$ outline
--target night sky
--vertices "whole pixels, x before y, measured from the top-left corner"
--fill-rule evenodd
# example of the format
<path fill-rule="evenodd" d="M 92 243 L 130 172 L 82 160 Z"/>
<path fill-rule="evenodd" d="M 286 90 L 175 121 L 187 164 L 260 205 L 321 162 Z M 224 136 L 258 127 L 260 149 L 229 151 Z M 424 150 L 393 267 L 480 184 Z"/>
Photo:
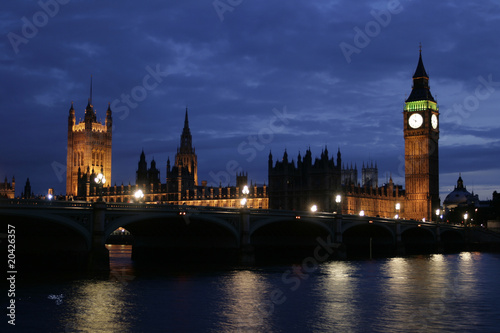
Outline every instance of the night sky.
<path fill-rule="evenodd" d="M 235 183 L 234 171 L 240 168 L 257 184 L 267 183 L 267 163 L 270 150 L 275 160 L 282 157 L 285 150 L 295 160 L 309 148 L 317 158 L 326 145 L 331 156 L 341 149 L 343 163 L 357 165 L 360 179 L 362 163 L 378 163 L 380 185 L 391 175 L 396 183 L 404 184 L 403 106 L 411 88 L 421 42 L 423 62 L 430 77 L 431 91 L 440 106 L 440 180 L 441 200 L 453 188 L 460 172 L 468 190 L 477 193 L 483 201 L 500 189 L 500 37 L 500 2 L 483 0 L 463 1 L 402 0 L 398 1 L 262 1 L 258 0 L 156 1 L 113 1 L 41 0 L 4 2 L 0 13 L 1 141 L 0 178 L 16 176 L 16 195 L 20 195 L 28 176 L 35 194 L 46 193 L 50 186 L 59 194 L 65 194 L 68 111 L 73 100 L 77 119 L 83 118 L 89 95 L 90 76 L 93 75 L 93 104 L 103 123 L 108 102 L 112 105 L 114 125 L 113 140 L 112 184 L 135 184 L 135 173 L 141 150 L 145 152 L 148 165 L 154 157 L 165 183 L 167 158 L 174 162 L 187 106 L 193 142 L 198 156 L 198 176 L 212 185 Z"/>

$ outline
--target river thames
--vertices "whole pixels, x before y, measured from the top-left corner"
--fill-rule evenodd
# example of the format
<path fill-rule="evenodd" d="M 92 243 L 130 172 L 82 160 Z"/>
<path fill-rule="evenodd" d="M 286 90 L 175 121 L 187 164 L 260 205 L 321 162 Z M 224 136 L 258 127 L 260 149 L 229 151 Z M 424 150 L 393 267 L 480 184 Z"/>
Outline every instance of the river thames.
<path fill-rule="evenodd" d="M 314 266 L 298 264 L 246 267 L 164 267 L 160 269 L 139 269 L 130 261 L 131 246 L 109 245 L 111 259 L 111 272 L 103 276 L 68 276 L 59 272 L 48 277 L 32 273 L 18 284 L 16 294 L 16 326 L 7 325 L 7 319 L 4 315 L 4 327 L 16 332 L 500 332 L 500 253 L 465 252 L 445 255 L 440 254 L 367 260 L 328 261 Z"/>

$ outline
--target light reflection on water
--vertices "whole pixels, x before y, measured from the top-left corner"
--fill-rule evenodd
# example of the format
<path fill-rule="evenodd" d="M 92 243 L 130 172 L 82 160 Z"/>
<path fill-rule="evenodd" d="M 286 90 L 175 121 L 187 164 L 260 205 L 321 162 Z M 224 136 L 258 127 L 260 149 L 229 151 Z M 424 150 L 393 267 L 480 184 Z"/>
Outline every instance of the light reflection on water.
<path fill-rule="evenodd" d="M 107 245 L 110 252 L 110 269 L 109 280 L 104 279 L 94 280 L 94 279 L 79 281 L 73 284 L 68 297 L 65 301 L 65 308 L 68 310 L 61 319 L 61 326 L 64 327 L 65 332 L 127 332 L 131 331 L 131 322 L 137 319 L 133 314 L 133 305 L 131 302 L 131 294 L 129 290 L 124 290 L 128 283 L 135 278 L 135 272 L 130 261 L 131 247 L 123 245 Z"/>
<path fill-rule="evenodd" d="M 143 272 L 134 268 L 130 260 L 130 247 L 111 246 L 111 270 L 110 275 L 98 278 L 92 277 L 20 288 L 20 294 L 31 302 L 24 316 L 20 307 L 19 328 L 27 327 L 38 332 L 282 332 L 498 332 L 500 325 L 500 286 L 497 279 L 500 274 L 500 254 L 464 253 L 452 255 L 434 255 L 359 261 L 331 261 L 312 268 L 301 269 L 300 263 L 294 266 L 270 266 L 253 268 L 197 269 L 180 269 L 174 267 L 168 271 Z M 59 303 L 53 298 L 46 299 L 51 295 L 63 295 Z"/>
<path fill-rule="evenodd" d="M 269 314 L 272 309 L 272 302 L 268 302 L 265 295 L 268 295 L 270 286 L 265 280 L 262 275 L 250 270 L 243 270 L 227 276 L 222 280 L 219 286 L 222 292 L 220 306 L 220 311 L 222 315 L 222 319 L 218 327 L 218 331 L 223 332 L 233 332 L 238 330 L 248 332 L 272 332 L 269 321 Z"/>
<path fill-rule="evenodd" d="M 130 331 L 130 322 L 135 319 L 131 314 L 130 308 L 132 304 L 127 304 L 126 295 L 122 291 L 121 286 L 111 282 L 104 282 L 89 281 L 81 284 L 73 289 L 70 297 L 66 300 L 69 311 L 64 315 L 63 324 L 66 332 L 126 332 Z"/>

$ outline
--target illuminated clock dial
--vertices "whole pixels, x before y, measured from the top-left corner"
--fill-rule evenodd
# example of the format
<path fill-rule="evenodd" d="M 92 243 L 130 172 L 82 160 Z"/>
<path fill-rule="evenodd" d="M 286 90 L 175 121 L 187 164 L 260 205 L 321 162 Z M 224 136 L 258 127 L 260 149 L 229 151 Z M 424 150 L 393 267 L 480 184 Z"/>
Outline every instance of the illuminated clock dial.
<path fill-rule="evenodd" d="M 431 117 L 431 124 L 433 129 L 436 129 L 438 126 L 438 119 L 436 115 L 434 113 Z"/>
<path fill-rule="evenodd" d="M 423 118 L 420 114 L 416 113 L 414 114 L 413 114 L 409 117 L 408 122 L 411 128 L 419 128 L 423 123 Z"/>

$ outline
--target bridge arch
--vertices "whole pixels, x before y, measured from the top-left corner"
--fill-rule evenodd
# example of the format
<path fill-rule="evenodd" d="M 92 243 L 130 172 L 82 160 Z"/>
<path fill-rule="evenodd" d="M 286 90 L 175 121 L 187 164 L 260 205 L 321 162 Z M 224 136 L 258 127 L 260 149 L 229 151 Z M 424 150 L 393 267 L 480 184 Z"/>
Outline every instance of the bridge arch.
<path fill-rule="evenodd" d="M 26 271 L 38 272 L 51 271 L 60 269 L 65 271 L 80 270 L 87 266 L 88 254 L 92 246 L 91 232 L 86 227 L 90 228 L 91 214 L 79 215 L 78 219 L 85 215 L 86 220 L 76 220 L 74 212 L 57 215 L 62 212 L 58 210 L 22 208 L 8 211 L 0 210 L 0 219 L 2 226 L 9 224 L 15 226 L 16 236 L 16 263 Z"/>
<path fill-rule="evenodd" d="M 313 218 L 303 217 L 299 219 L 289 216 L 284 217 L 276 217 L 266 218 L 252 222 L 250 228 L 249 233 L 250 237 L 258 230 L 264 227 L 275 223 L 292 222 L 307 224 L 311 224 L 316 226 L 322 229 L 332 235 L 332 231 L 326 223 L 317 220 Z"/>
<path fill-rule="evenodd" d="M 275 217 L 277 216 L 250 221 L 249 240 L 255 252 L 255 260 L 258 262 L 294 262 L 313 255 L 315 250 L 319 246 L 318 238 L 324 240 L 333 234 L 327 223 L 310 217 L 302 217 L 298 219 L 294 216 L 289 216 Z"/>
<path fill-rule="evenodd" d="M 437 239 L 436 235 L 435 228 L 431 227 L 418 227 L 418 225 L 412 225 L 408 226 L 402 230 L 401 236 L 401 240 L 404 246 L 406 254 L 413 254 L 434 253 L 437 248 Z"/>
<path fill-rule="evenodd" d="M 29 210 L 24 210 L 4 211 L 0 211 L 0 216 L 9 218 L 10 217 L 18 219 L 28 219 L 31 221 L 42 220 L 55 223 L 69 228 L 73 230 L 82 237 L 84 238 L 87 248 L 90 249 L 92 240 L 90 230 L 79 223 L 76 222 L 74 218 L 59 215 L 48 213 L 40 214 L 39 211 L 32 212 Z M 15 221 L 4 220 L 2 217 L 2 221 L 16 225 Z M 91 216 L 88 216 L 87 222 L 90 227 L 91 220 Z"/>
<path fill-rule="evenodd" d="M 396 239 L 395 231 L 386 224 L 382 223 L 375 223 L 367 221 L 354 221 L 343 226 L 342 235 L 342 239 L 346 249 L 346 255 L 354 257 L 366 257 L 370 255 L 377 256 L 390 256 L 395 253 Z"/>
<path fill-rule="evenodd" d="M 391 226 L 386 223 L 371 223 L 368 221 L 359 221 L 355 222 L 351 222 L 345 223 L 342 226 L 342 234 L 343 234 L 353 228 L 357 228 L 358 227 L 363 226 L 371 228 L 379 228 L 383 229 L 387 232 L 395 239 L 395 232 L 393 228 L 391 228 Z"/>
<path fill-rule="evenodd" d="M 441 242 L 445 253 L 450 252 L 460 252 L 466 248 L 466 241 L 465 236 L 463 230 L 449 229 L 441 230 L 440 235 Z"/>
<path fill-rule="evenodd" d="M 238 217 L 227 214 L 220 216 L 214 216 L 209 213 L 194 213 L 174 211 L 162 212 L 125 212 L 126 216 L 120 215 L 124 212 L 115 211 L 107 216 L 112 220 L 105 226 L 105 233 L 106 237 L 119 227 L 123 227 L 130 231 L 133 237 L 132 250 L 132 259 L 139 264 L 152 265 L 156 267 L 170 267 L 171 263 L 182 264 L 187 263 L 212 264 L 232 262 L 238 259 L 240 240 L 238 225 Z"/>
<path fill-rule="evenodd" d="M 186 213 L 186 215 L 180 215 L 179 212 L 150 213 L 149 213 L 140 213 L 120 217 L 115 219 L 105 227 L 105 237 L 107 237 L 115 230 L 120 227 L 127 229 L 126 226 L 138 222 L 150 220 L 170 219 L 172 220 L 182 218 L 188 225 L 191 219 L 202 222 L 206 221 L 222 227 L 231 233 L 239 243 L 239 230 L 235 228 L 236 227 L 226 220 L 208 215 Z"/>

